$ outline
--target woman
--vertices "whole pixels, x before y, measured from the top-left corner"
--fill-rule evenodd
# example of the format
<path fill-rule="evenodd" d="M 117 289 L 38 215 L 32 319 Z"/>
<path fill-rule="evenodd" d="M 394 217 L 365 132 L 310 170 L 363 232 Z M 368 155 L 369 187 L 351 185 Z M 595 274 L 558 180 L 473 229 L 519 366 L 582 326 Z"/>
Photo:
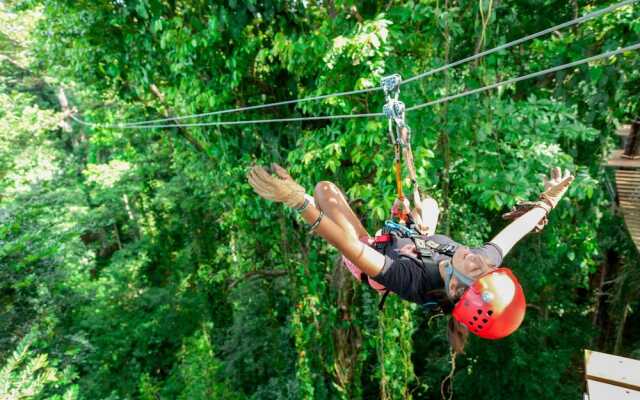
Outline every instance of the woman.
<path fill-rule="evenodd" d="M 388 230 L 390 235 L 373 241 L 349 205 L 343 193 L 331 182 L 321 181 L 315 188 L 314 197 L 307 195 L 303 187 L 296 183 L 285 169 L 273 163 L 274 176 L 259 166 L 254 166 L 247 175 L 250 184 L 259 195 L 266 199 L 283 203 L 299 212 L 304 220 L 311 225 L 310 231 L 315 231 L 343 254 L 347 266 L 358 279 L 360 270 L 380 292 L 386 288 L 408 301 L 423 304 L 434 301 L 443 305 L 450 303 L 454 307 L 442 307 L 452 313 L 448 328 L 449 340 L 455 352 L 462 352 L 469 331 L 483 338 L 498 339 L 511 333 L 521 324 L 526 306 L 520 285 L 510 270 L 500 267 L 503 258 L 519 240 L 534 229 L 541 229 L 550 210 L 556 206 L 574 178 L 567 170 L 563 175 L 559 167 L 552 170 L 550 180 L 544 182 L 545 190 L 537 202 L 521 204 L 505 217 L 515 220 L 484 246 L 477 248 L 464 247 L 445 236 L 435 234 L 438 212 L 437 204 L 430 198 L 420 202 L 419 194 L 414 192 L 414 202 L 419 206 L 410 213 L 414 228 L 420 235 L 401 234 L 403 226 Z M 394 207 L 409 207 L 407 203 L 395 203 Z"/>

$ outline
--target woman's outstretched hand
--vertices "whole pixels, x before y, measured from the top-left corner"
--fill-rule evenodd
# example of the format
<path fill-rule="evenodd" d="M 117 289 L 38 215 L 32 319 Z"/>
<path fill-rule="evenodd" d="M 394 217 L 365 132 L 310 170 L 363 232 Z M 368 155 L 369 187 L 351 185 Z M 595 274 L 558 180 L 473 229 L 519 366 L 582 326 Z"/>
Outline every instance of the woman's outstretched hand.
<path fill-rule="evenodd" d="M 564 194 L 565 194 L 569 186 L 574 179 L 574 176 L 567 170 L 563 171 L 558 167 L 556 167 L 551 170 L 550 179 L 545 176 L 543 180 L 545 191 L 541 194 L 540 199 L 546 202 L 551 208 L 555 208 Z"/>
<path fill-rule="evenodd" d="M 551 170 L 549 177 L 544 177 L 543 182 L 545 191 L 540 196 L 539 200 L 534 202 L 522 202 L 516 205 L 514 209 L 507 213 L 503 214 L 503 218 L 509 220 L 515 220 L 528 212 L 534 208 L 539 208 L 544 209 L 547 215 L 551 210 L 557 206 L 560 200 L 567 190 L 574 178 L 568 170 L 563 173 L 560 168 L 556 167 Z M 539 232 L 543 229 L 547 222 L 546 216 L 539 221 L 534 230 L 535 232 Z"/>
<path fill-rule="evenodd" d="M 275 172 L 275 176 L 266 171 L 262 166 L 256 165 L 251 168 L 247 174 L 247 178 L 250 184 L 258 195 L 268 200 L 285 203 L 288 207 L 295 208 L 300 206 L 304 203 L 305 189 L 292 179 L 287 170 L 274 163 L 271 168 Z"/>
<path fill-rule="evenodd" d="M 556 167 L 551 170 L 550 177 L 543 180 L 545 190 L 540 196 L 538 201 L 532 202 L 521 202 L 511 211 L 503 215 L 503 218 L 513 221 L 492 239 L 490 243 L 493 243 L 501 249 L 504 257 L 511 250 L 516 243 L 533 230 L 538 232 L 541 231 L 547 222 L 547 217 L 550 211 L 556 207 L 567 190 L 574 178 L 568 170 L 563 173 L 560 168 Z"/>

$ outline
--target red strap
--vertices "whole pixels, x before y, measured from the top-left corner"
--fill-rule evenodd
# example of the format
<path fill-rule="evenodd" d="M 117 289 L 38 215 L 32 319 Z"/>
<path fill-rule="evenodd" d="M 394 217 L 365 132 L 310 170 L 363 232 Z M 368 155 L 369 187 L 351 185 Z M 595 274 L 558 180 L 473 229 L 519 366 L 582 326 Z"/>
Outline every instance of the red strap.
<path fill-rule="evenodd" d="M 383 235 L 376 236 L 374 239 L 374 243 L 378 244 L 379 243 L 386 243 L 391 241 L 392 239 L 390 234 L 381 234 Z"/>

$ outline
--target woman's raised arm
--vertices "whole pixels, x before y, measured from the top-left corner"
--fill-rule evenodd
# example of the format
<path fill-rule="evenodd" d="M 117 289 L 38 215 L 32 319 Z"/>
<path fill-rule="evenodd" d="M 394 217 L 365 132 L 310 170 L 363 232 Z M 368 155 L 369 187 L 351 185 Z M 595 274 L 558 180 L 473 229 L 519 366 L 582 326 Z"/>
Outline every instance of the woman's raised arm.
<path fill-rule="evenodd" d="M 562 173 L 561 169 L 556 167 L 551 172 L 549 181 L 545 176 L 544 181 L 545 192 L 541 194 L 539 201 L 535 202 L 527 202 L 518 204 L 514 210 L 504 215 L 505 218 L 514 220 L 490 241 L 502 250 L 504 257 L 512 249 L 514 245 L 530 232 L 536 229 L 541 230 L 544 225 L 548 214 L 558 203 L 567 190 L 574 178 L 568 170 Z"/>
<path fill-rule="evenodd" d="M 247 177 L 250 184 L 259 195 L 265 199 L 282 203 L 298 211 L 306 222 L 311 225 L 311 229 L 320 235 L 369 276 L 374 277 L 378 275 L 384 266 L 385 256 L 361 242 L 352 235 L 346 232 L 342 228 L 329 218 L 324 218 L 324 213 L 315 207 L 313 198 L 305 193 L 304 188 L 294 181 L 287 171 L 274 163 L 273 168 L 277 176 L 273 176 L 259 166 L 255 166 L 248 172 Z"/>

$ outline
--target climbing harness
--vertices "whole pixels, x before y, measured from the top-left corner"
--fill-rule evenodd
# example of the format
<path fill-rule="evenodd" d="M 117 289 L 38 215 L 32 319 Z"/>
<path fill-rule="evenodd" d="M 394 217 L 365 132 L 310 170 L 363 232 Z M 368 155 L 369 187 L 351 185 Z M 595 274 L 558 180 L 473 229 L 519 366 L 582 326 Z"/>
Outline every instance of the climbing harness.
<path fill-rule="evenodd" d="M 422 269 L 433 269 L 437 270 L 438 264 L 435 257 L 440 254 L 452 257 L 458 246 L 453 244 L 440 243 L 425 235 L 421 234 L 414 229 L 410 217 L 408 221 L 408 226 L 391 220 L 387 220 L 377 235 L 373 239 L 371 246 L 381 253 L 387 255 L 394 254 L 392 253 L 407 244 L 414 244 L 416 251 L 416 255 L 412 257 Z M 420 305 L 427 315 L 441 304 L 437 301 L 431 301 Z M 382 310 L 390 290 L 385 290 L 377 308 Z M 453 269 L 455 276 L 463 279 L 468 282 L 472 282 L 471 278 L 467 277 L 458 271 Z M 360 281 L 369 286 L 368 276 L 362 272 Z"/>

